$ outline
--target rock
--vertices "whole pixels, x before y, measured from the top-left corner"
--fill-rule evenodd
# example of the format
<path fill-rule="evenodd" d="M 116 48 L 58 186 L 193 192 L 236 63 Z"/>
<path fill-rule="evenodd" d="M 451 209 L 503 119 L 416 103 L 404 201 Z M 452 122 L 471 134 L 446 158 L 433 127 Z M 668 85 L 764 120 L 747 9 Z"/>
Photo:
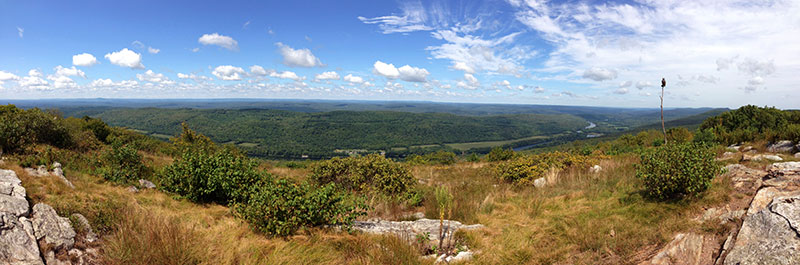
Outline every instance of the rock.
<path fill-rule="evenodd" d="M 762 185 L 762 179 L 767 173 L 767 172 L 760 170 L 748 168 L 740 164 L 731 164 L 726 166 L 725 167 L 726 173 L 726 177 L 730 178 L 735 189 L 742 193 L 750 194 L 754 194 L 758 188 Z"/>
<path fill-rule="evenodd" d="M 130 192 L 133 193 L 137 193 L 139 191 L 138 188 L 137 188 L 134 186 L 130 186 L 126 189 Z"/>
<path fill-rule="evenodd" d="M 784 160 L 780 157 L 776 155 L 772 155 L 766 154 L 764 155 L 760 155 L 765 159 L 775 161 L 782 161 Z"/>
<path fill-rule="evenodd" d="M 767 171 L 771 177 L 777 177 L 789 175 L 800 175 L 800 162 L 785 162 L 781 163 L 773 163 L 767 167 Z"/>
<path fill-rule="evenodd" d="M 602 169 L 602 167 L 598 165 L 595 165 L 589 169 L 590 173 L 599 173 Z"/>
<path fill-rule="evenodd" d="M 741 147 L 740 145 L 733 144 L 727 147 L 727 148 L 731 150 L 739 151 Z"/>
<path fill-rule="evenodd" d="M 800 231 L 800 195 L 796 196 L 777 197 L 768 206 L 752 215 L 748 215 L 744 221 L 734 244 L 732 248 L 726 257 L 724 264 L 800 264 Z"/>
<path fill-rule="evenodd" d="M 86 217 L 79 213 L 75 213 L 70 216 L 77 220 L 79 227 L 80 225 L 80 230 L 85 232 L 85 237 L 86 241 L 91 243 L 92 242 L 96 241 L 98 238 L 97 234 L 94 233 L 88 220 Z"/>
<path fill-rule="evenodd" d="M 21 181 L 17 176 L 15 172 L 11 170 L 0 170 L 0 212 L 10 213 L 18 217 L 27 215 L 29 211 L 29 205 L 26 199 L 26 189 L 21 185 Z"/>
<path fill-rule="evenodd" d="M 795 158 L 800 158 L 800 152 L 796 153 L 794 155 Z"/>
<path fill-rule="evenodd" d="M 156 186 L 153 182 L 143 179 L 139 179 L 139 181 L 140 187 L 149 189 L 153 189 L 157 187 Z"/>
<path fill-rule="evenodd" d="M 766 160 L 777 161 L 781 161 L 784 160 L 780 157 L 776 155 L 770 154 L 760 154 L 752 155 L 745 153 L 742 158 L 743 161 L 760 161 L 766 159 Z"/>
<path fill-rule="evenodd" d="M 382 220 L 366 221 L 355 221 L 351 229 L 367 233 L 378 234 L 394 234 L 401 238 L 408 238 L 413 241 L 416 235 L 423 235 L 427 233 L 431 242 L 437 244 L 440 239 L 439 236 L 440 220 L 422 218 L 415 221 L 386 221 Z M 484 226 L 479 224 L 471 225 L 464 225 L 457 221 L 448 220 L 444 220 L 443 235 L 446 238 L 456 231 L 462 229 L 469 230 L 483 228 Z"/>
<path fill-rule="evenodd" d="M 736 220 L 737 219 L 742 217 L 746 212 L 745 210 L 731 210 L 729 206 L 726 205 L 725 207 L 715 208 L 711 208 L 707 209 L 704 213 L 699 219 L 699 221 L 719 220 L 721 224 Z"/>
<path fill-rule="evenodd" d="M 473 253 L 470 251 L 461 251 L 463 252 L 459 252 L 454 256 L 446 258 L 446 259 L 448 263 L 453 262 L 464 262 L 469 260 L 473 257 Z"/>
<path fill-rule="evenodd" d="M 704 252 L 704 246 L 715 240 L 711 237 L 707 237 L 701 234 L 689 233 L 680 233 L 675 236 L 673 240 L 669 243 L 646 264 L 656 264 L 660 265 L 673 264 L 712 264 L 714 260 L 713 257 L 713 253 L 707 249 Z"/>
<path fill-rule="evenodd" d="M 60 163 L 56 161 L 56 162 L 53 163 L 52 166 L 54 169 L 54 170 L 57 169 L 61 169 L 62 167 L 61 163 Z"/>
<path fill-rule="evenodd" d="M 42 203 L 38 203 L 33 207 L 32 220 L 34 234 L 37 240 L 39 240 L 43 238 L 46 243 L 51 244 L 54 250 L 65 249 L 70 249 L 74 243 L 74 238 L 76 234 L 72 227 L 68 218 L 58 216 L 54 209 L 49 205 Z"/>
<path fill-rule="evenodd" d="M 741 147 L 740 151 L 743 152 L 755 151 L 753 146 L 746 146 L 742 148 Z"/>
<path fill-rule="evenodd" d="M 30 221 L 25 217 L 19 217 L 12 213 L 4 212 L 0 212 L 0 264 L 44 264 L 40 256 L 40 252 L 33 231 Z"/>
<path fill-rule="evenodd" d="M 545 178 L 543 177 L 541 178 L 537 178 L 539 179 L 534 180 L 534 186 L 537 188 L 541 188 L 545 186 L 547 182 Z"/>
<path fill-rule="evenodd" d="M 767 146 L 767 151 L 773 153 L 785 153 L 792 152 L 795 148 L 795 147 L 792 141 L 786 140 L 781 140 Z"/>
<path fill-rule="evenodd" d="M 737 154 L 736 153 L 730 152 L 724 152 L 721 157 L 717 158 L 717 160 L 725 160 L 735 158 L 733 157 Z"/>
<path fill-rule="evenodd" d="M 36 177 L 40 177 L 49 175 L 49 173 L 46 168 L 45 166 L 41 165 L 42 166 L 38 166 L 36 169 L 32 168 L 26 168 L 24 169 L 27 174 Z"/>

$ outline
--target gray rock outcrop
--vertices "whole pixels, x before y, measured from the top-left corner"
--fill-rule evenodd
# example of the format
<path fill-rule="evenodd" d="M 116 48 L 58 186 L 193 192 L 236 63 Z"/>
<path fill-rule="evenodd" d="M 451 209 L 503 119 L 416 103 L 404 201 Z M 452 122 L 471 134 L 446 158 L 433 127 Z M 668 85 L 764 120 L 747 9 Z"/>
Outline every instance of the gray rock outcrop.
<path fill-rule="evenodd" d="M 777 153 L 788 153 L 794 151 L 795 147 L 793 142 L 788 140 L 782 140 L 771 144 L 767 146 L 767 150 L 768 152 Z"/>
<path fill-rule="evenodd" d="M 33 207 L 32 220 L 34 234 L 37 240 L 44 239 L 44 242 L 51 245 L 55 250 L 66 249 L 70 249 L 73 245 L 76 234 L 72 227 L 68 218 L 58 216 L 58 215 L 52 207 L 43 203 L 38 203 Z"/>
<path fill-rule="evenodd" d="M 156 186 L 153 182 L 143 179 L 139 179 L 138 181 L 140 185 L 140 187 L 148 189 L 155 189 L 156 187 Z"/>
<path fill-rule="evenodd" d="M 85 233 L 85 238 L 87 242 L 94 242 L 98 240 L 98 236 L 94 233 L 88 220 L 86 217 L 79 213 L 75 213 L 70 216 L 75 219 L 80 227 L 79 228 L 81 231 Z"/>
<path fill-rule="evenodd" d="M 16 265 L 29 264 L 44 264 L 40 256 L 39 248 L 34 235 L 33 227 L 30 220 L 26 217 L 29 212 L 29 205 L 25 198 L 26 192 L 15 172 L 10 170 L 0 170 L 0 264 L 12 264 Z"/>
<path fill-rule="evenodd" d="M 800 195 L 790 197 L 777 197 L 765 208 L 752 215 L 748 215 L 744 221 L 734 244 L 727 256 L 724 264 L 728 265 L 743 264 L 800 264 L 800 218 Z"/>
<path fill-rule="evenodd" d="M 427 219 L 423 218 L 415 221 L 387 221 L 383 220 L 367 221 L 355 221 L 351 229 L 367 233 L 378 234 L 394 234 L 401 238 L 406 238 L 413 239 L 418 235 L 424 235 L 427 233 L 428 237 L 431 242 L 438 242 L 440 239 L 439 235 L 440 221 L 433 219 Z M 483 228 L 484 226 L 479 224 L 471 225 L 465 225 L 457 221 L 448 220 L 444 220 L 443 225 L 443 238 L 446 238 L 456 231 L 462 229 L 469 230 Z"/>
<path fill-rule="evenodd" d="M 705 236 L 701 234 L 691 233 L 680 233 L 675 236 L 673 240 L 651 259 L 648 264 L 666 265 L 683 264 L 713 264 L 713 252 L 709 250 L 707 246 L 715 244 L 713 238 Z"/>

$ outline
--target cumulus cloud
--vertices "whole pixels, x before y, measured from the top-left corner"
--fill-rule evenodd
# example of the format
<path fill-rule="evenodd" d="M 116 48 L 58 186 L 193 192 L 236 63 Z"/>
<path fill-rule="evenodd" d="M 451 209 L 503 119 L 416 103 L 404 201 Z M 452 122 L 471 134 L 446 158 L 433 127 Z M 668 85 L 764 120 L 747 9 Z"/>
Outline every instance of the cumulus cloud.
<path fill-rule="evenodd" d="M 198 40 L 199 43 L 205 45 L 215 45 L 233 51 L 238 51 L 239 47 L 238 46 L 238 42 L 229 36 L 221 35 L 217 33 L 213 33 L 211 34 L 205 34 L 201 36 Z"/>
<path fill-rule="evenodd" d="M 269 72 L 261 66 L 257 65 L 254 65 L 249 68 L 250 70 L 251 75 L 258 76 L 265 76 L 269 74 Z"/>
<path fill-rule="evenodd" d="M 77 54 L 72 57 L 73 65 L 78 66 L 82 66 L 86 67 L 95 65 L 99 63 L 95 56 L 91 54 L 87 53 L 83 53 L 81 54 Z"/>
<path fill-rule="evenodd" d="M 144 69 L 145 67 L 142 63 L 142 59 L 141 55 L 137 53 L 126 48 L 119 51 L 110 53 L 109 53 L 104 56 L 107 59 L 113 64 L 124 67 L 135 69 Z"/>
<path fill-rule="evenodd" d="M 138 74 L 136 75 L 138 80 L 142 81 L 156 83 L 161 83 L 169 80 L 168 79 L 167 77 L 160 73 L 156 73 L 151 70 L 147 70 L 144 74 Z"/>
<path fill-rule="evenodd" d="M 74 66 L 70 67 L 71 68 L 66 68 L 60 65 L 54 68 L 55 72 L 55 75 L 60 76 L 79 76 L 85 78 L 86 78 L 86 76 L 84 72 L 78 69 Z"/>
<path fill-rule="evenodd" d="M 246 75 L 246 71 L 240 67 L 236 67 L 229 65 L 222 65 L 216 67 L 212 72 L 213 75 L 222 80 L 233 81 L 242 80 L 243 75 Z"/>
<path fill-rule="evenodd" d="M 151 54 L 158 54 L 160 51 L 160 49 L 157 49 L 152 47 L 148 47 L 148 52 Z"/>
<path fill-rule="evenodd" d="M 712 75 L 698 74 L 700 75 L 696 75 L 692 76 L 692 79 L 699 81 L 699 82 L 713 84 L 717 83 L 719 80 L 719 78 Z"/>
<path fill-rule="evenodd" d="M 474 90 L 480 87 L 480 83 L 478 79 L 471 74 L 465 72 L 464 76 L 464 80 L 460 81 L 457 82 L 457 86 L 465 89 Z"/>
<path fill-rule="evenodd" d="M 638 81 L 635 86 L 636 86 L 636 88 L 641 90 L 642 89 L 646 88 L 654 86 L 652 85 L 654 84 L 648 81 Z"/>
<path fill-rule="evenodd" d="M 311 67 L 324 66 L 320 60 L 307 48 L 301 49 L 294 49 L 280 42 L 275 44 L 278 48 L 279 52 L 283 58 L 283 64 L 293 67 Z"/>
<path fill-rule="evenodd" d="M 204 82 L 213 80 L 212 78 L 204 75 L 198 75 L 193 73 L 191 74 L 177 73 L 177 77 L 180 79 L 190 79 L 196 81 L 194 82 L 202 83 Z"/>
<path fill-rule="evenodd" d="M 2 71 L 0 71 L 0 82 L 3 81 L 18 80 L 19 78 L 19 76 L 13 74 L 8 72 Z"/>
<path fill-rule="evenodd" d="M 612 93 L 623 95 L 621 94 L 626 94 L 630 91 L 625 87 L 621 87 L 619 88 Z"/>
<path fill-rule="evenodd" d="M 621 88 L 626 88 L 631 86 L 632 85 L 632 81 L 628 80 L 630 81 L 625 81 L 620 83 L 618 87 Z"/>
<path fill-rule="evenodd" d="M 759 76 L 756 76 L 748 80 L 748 85 L 753 86 L 760 86 L 764 84 L 765 82 L 763 78 Z"/>
<path fill-rule="evenodd" d="M 596 81 L 600 81 L 611 80 L 617 78 L 617 74 L 616 70 L 596 67 L 593 67 L 585 70 L 582 76 L 583 78 L 590 79 Z"/>
<path fill-rule="evenodd" d="M 383 76 L 390 79 L 399 79 L 410 82 L 427 82 L 427 77 L 429 73 L 426 69 L 414 67 L 407 65 L 397 68 L 392 64 L 388 64 L 380 61 L 376 61 L 373 66 L 373 69 L 376 74 Z"/>
<path fill-rule="evenodd" d="M 285 71 L 281 72 L 274 72 L 269 75 L 272 77 L 285 79 L 289 79 L 297 81 L 302 80 L 296 73 L 289 71 Z"/>
<path fill-rule="evenodd" d="M 23 87 L 28 88 L 42 90 L 46 90 L 50 89 L 49 83 L 43 78 L 43 74 L 39 70 L 35 69 L 31 69 L 28 73 L 28 76 L 22 77 L 18 82 L 19 85 Z"/>
<path fill-rule="evenodd" d="M 353 74 L 349 74 L 345 76 L 344 76 L 343 80 L 350 83 L 360 84 L 364 82 L 364 80 L 362 77 L 356 76 L 351 75 Z"/>
<path fill-rule="evenodd" d="M 339 80 L 340 78 L 339 74 L 334 71 L 329 71 L 318 74 L 315 76 L 315 80 Z"/>

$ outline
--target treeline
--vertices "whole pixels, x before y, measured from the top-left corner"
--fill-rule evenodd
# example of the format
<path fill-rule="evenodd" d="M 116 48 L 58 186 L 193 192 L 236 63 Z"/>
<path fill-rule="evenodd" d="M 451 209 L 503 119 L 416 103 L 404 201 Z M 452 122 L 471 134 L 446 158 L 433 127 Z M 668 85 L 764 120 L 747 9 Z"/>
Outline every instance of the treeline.
<path fill-rule="evenodd" d="M 442 113 L 416 113 L 381 111 L 337 111 L 321 113 L 308 113 L 258 109 L 229 110 L 213 109 L 163 109 L 147 108 L 143 109 L 112 109 L 95 115 L 115 126 L 123 126 L 165 135 L 175 135 L 180 132 L 180 123 L 185 122 L 198 131 L 219 143 L 236 143 L 250 155 L 271 158 L 324 158 L 341 155 L 333 152 L 338 149 L 355 149 L 386 150 L 389 156 L 403 157 L 411 152 L 409 147 L 404 151 L 391 150 L 395 147 L 407 147 L 419 145 L 437 145 L 452 143 L 516 139 L 537 135 L 549 135 L 583 128 L 587 123 L 579 117 L 565 114 L 530 114 L 483 116 L 464 116 Z"/>
<path fill-rule="evenodd" d="M 714 141 L 725 144 L 731 144 L 759 139 L 765 139 L 769 141 L 784 140 L 800 141 L 800 111 L 794 110 L 780 110 L 773 107 L 760 107 L 752 105 L 746 105 L 736 110 L 730 111 L 708 119 L 703 122 L 700 128 L 701 133 L 714 137 Z"/>

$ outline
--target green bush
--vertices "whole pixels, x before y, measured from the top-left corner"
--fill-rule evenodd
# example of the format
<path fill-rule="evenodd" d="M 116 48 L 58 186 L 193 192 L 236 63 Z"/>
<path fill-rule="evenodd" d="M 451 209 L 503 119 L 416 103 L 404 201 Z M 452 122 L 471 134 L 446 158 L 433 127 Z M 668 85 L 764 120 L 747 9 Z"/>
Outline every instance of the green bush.
<path fill-rule="evenodd" d="M 545 176 L 548 171 L 552 169 L 558 170 L 574 166 L 588 166 L 594 163 L 595 159 L 588 156 L 577 155 L 561 152 L 552 152 L 533 155 L 518 156 L 510 160 L 501 162 L 494 167 L 494 175 L 504 181 L 516 184 L 528 185 L 532 185 L 535 180 Z"/>
<path fill-rule="evenodd" d="M 257 163 L 241 154 L 229 149 L 224 149 L 214 152 L 199 148 L 195 149 L 185 148 L 180 156 L 170 165 L 165 168 L 161 174 L 162 187 L 167 191 L 173 192 L 195 202 L 213 202 L 225 204 L 245 199 L 247 195 L 247 188 L 258 182 L 262 177 L 261 173 L 255 170 Z"/>
<path fill-rule="evenodd" d="M 710 187 L 712 178 L 721 172 L 720 167 L 714 159 L 716 155 L 709 148 L 699 143 L 675 143 L 645 150 L 641 156 L 641 162 L 636 165 L 636 176 L 644 182 L 644 191 L 651 197 L 663 200 L 696 195 L 704 191 Z"/>
<path fill-rule="evenodd" d="M 152 173 L 151 169 L 144 165 L 142 161 L 142 157 L 134 147 L 115 143 L 110 150 L 106 151 L 101 157 L 101 166 L 98 173 L 105 179 L 114 182 L 122 184 L 130 183 L 142 178 L 148 178 Z"/>
<path fill-rule="evenodd" d="M 505 149 L 498 147 L 496 147 L 491 150 L 486 156 L 486 160 L 489 162 L 505 161 L 513 158 L 517 155 L 516 154 L 512 149 Z"/>
<path fill-rule="evenodd" d="M 393 197 L 409 195 L 408 194 L 416 184 L 416 180 L 410 173 L 409 169 L 405 165 L 390 160 L 376 154 L 366 155 L 368 156 L 359 157 L 335 158 L 328 160 L 318 162 L 312 165 L 311 170 L 312 172 L 311 179 L 320 184 L 324 184 L 333 183 L 345 189 L 365 193 L 378 193 Z"/>
<path fill-rule="evenodd" d="M 794 110 L 780 110 L 773 107 L 759 107 L 751 105 L 745 105 L 736 110 L 729 111 L 707 119 L 703 122 L 700 128 L 702 130 L 713 129 L 716 141 L 726 144 L 732 144 L 749 141 L 764 139 L 769 141 L 782 140 L 787 140 L 800 141 L 800 111 Z"/>
<path fill-rule="evenodd" d="M 63 123 L 63 119 L 59 116 L 44 112 L 36 108 L 28 110 L 24 110 L 17 108 L 13 105 L 0 106 L 0 150 L 7 152 L 17 152 L 32 144 L 47 144 L 62 148 L 70 147 L 72 143 L 71 137 Z"/>
<path fill-rule="evenodd" d="M 251 187 L 247 200 L 237 203 L 233 207 L 236 215 L 250 223 L 254 229 L 263 233 L 279 236 L 287 236 L 304 227 L 310 227 L 326 225 L 339 225 L 350 226 L 358 216 L 366 215 L 366 207 L 362 199 L 358 199 L 338 190 L 333 184 L 318 187 L 314 187 L 307 184 L 296 184 L 284 179 L 278 180 L 269 179 Z"/>

